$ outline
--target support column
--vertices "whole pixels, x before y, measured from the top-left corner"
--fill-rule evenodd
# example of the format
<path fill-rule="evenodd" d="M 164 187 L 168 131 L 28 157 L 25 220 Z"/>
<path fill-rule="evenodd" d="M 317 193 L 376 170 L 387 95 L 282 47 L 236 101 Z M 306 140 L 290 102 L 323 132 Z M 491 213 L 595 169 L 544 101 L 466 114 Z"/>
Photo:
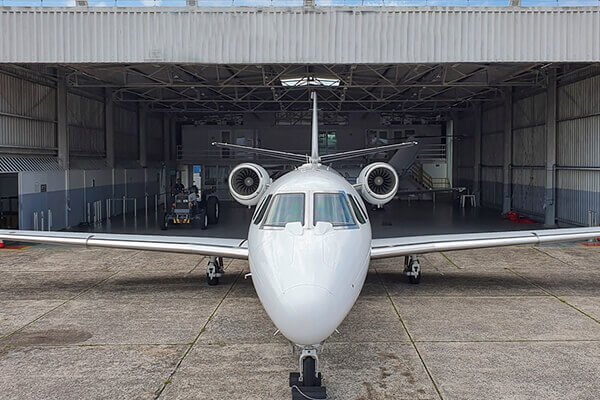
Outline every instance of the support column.
<path fill-rule="evenodd" d="M 548 80 L 548 85 L 546 95 L 546 173 L 545 196 L 545 221 L 544 225 L 547 227 L 552 227 L 556 226 L 555 209 L 555 189 L 556 141 L 556 121 L 557 97 L 556 70 L 552 69 L 549 73 Z"/>
<path fill-rule="evenodd" d="M 57 138 L 58 158 L 59 166 L 68 171 L 70 162 L 69 155 L 69 142 L 67 120 L 67 89 L 64 77 L 60 77 L 58 81 L 57 90 Z"/>
<path fill-rule="evenodd" d="M 138 108 L 138 127 L 139 149 L 139 163 L 142 168 L 147 168 L 147 142 L 146 119 L 146 111 L 144 107 L 140 105 Z"/>
<path fill-rule="evenodd" d="M 453 164 L 453 148 L 454 126 L 454 121 L 451 119 L 446 122 L 446 154 L 447 174 L 446 172 L 447 177 L 450 187 L 453 187 L 453 176 L 452 172 Z"/>
<path fill-rule="evenodd" d="M 475 195 L 477 207 L 481 205 L 481 145 L 482 123 L 482 108 L 480 103 L 477 103 L 474 110 L 475 116 L 475 121 L 473 135 L 474 135 L 473 146 L 474 157 L 473 174 L 473 194 Z"/>
<path fill-rule="evenodd" d="M 510 211 L 512 206 L 511 204 L 512 174 L 511 168 L 512 164 L 512 88 L 510 87 L 504 91 L 504 141 L 503 139 L 504 147 L 503 174 L 503 203 L 502 212 L 504 214 Z"/>
<path fill-rule="evenodd" d="M 112 89 L 108 87 L 105 91 L 105 130 L 106 152 L 106 161 L 109 168 L 114 168 L 116 159 L 115 150 L 115 141 L 114 118 L 114 103 L 112 99 Z"/>

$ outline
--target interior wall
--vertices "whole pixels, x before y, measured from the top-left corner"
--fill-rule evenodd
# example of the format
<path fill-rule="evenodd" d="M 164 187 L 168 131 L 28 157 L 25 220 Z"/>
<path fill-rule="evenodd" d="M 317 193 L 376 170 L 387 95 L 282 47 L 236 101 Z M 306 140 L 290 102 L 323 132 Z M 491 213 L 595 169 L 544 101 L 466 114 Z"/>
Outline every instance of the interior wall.
<path fill-rule="evenodd" d="M 600 75 L 572 82 L 560 82 L 557 89 L 557 99 L 555 187 L 556 218 L 559 223 L 579 225 L 588 225 L 588 211 L 600 213 Z M 539 220 L 544 218 L 546 200 L 546 118 L 547 102 L 545 90 L 532 93 L 516 92 L 513 97 L 512 120 L 511 180 L 511 204 L 513 210 Z M 477 120 L 481 118 L 482 129 L 481 150 L 481 199 L 484 206 L 501 209 L 503 194 L 504 109 L 502 104 L 494 104 L 483 107 L 480 118 L 475 111 L 462 113 L 457 119 L 457 134 L 466 136 L 455 145 L 455 156 L 460 184 L 473 187 L 473 168 L 474 160 L 471 155 L 474 151 L 473 137 Z"/>
<path fill-rule="evenodd" d="M 117 199 L 111 203 L 111 215 L 117 215 L 123 213 L 122 200 L 124 195 L 128 200 L 127 205 L 127 212 L 133 210 L 133 198 L 137 199 L 136 204 L 139 211 L 144 210 L 147 195 L 149 209 L 154 210 L 155 195 L 160 194 L 159 177 L 161 170 L 156 168 L 126 169 L 79 170 L 40 172 L 22 172 L 18 173 L 19 189 L 19 221 L 21 229 L 34 229 L 34 213 L 38 213 L 38 226 L 41 230 L 41 218 L 43 213 L 45 221 L 44 229 L 48 230 L 48 214 L 52 214 L 51 230 L 58 230 L 84 223 L 88 221 L 88 203 L 90 210 L 89 220 L 93 221 L 93 202 L 101 201 L 102 219 L 107 216 L 106 199 Z"/>

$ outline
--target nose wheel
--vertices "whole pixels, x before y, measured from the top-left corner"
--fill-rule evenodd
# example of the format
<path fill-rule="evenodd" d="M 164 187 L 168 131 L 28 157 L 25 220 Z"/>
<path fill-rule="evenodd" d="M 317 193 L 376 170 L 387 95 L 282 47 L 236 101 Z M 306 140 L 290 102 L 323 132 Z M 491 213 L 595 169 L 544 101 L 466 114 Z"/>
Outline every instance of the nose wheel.
<path fill-rule="evenodd" d="M 223 258 L 221 257 L 211 256 L 209 261 L 207 265 L 207 273 L 206 271 L 208 285 L 213 286 L 218 285 L 219 281 L 219 278 L 223 276 Z"/>
<path fill-rule="evenodd" d="M 417 255 L 413 255 L 409 256 L 405 256 L 404 267 L 404 274 L 408 277 L 409 283 L 414 284 L 419 284 L 421 279 L 421 268 L 418 259 Z"/>
<path fill-rule="evenodd" d="M 300 372 L 290 373 L 289 383 L 292 393 L 292 400 L 298 400 L 327 399 L 326 388 L 322 384 L 322 376 L 320 372 L 317 372 L 318 364 L 317 349 L 311 346 L 303 348 L 299 362 Z"/>

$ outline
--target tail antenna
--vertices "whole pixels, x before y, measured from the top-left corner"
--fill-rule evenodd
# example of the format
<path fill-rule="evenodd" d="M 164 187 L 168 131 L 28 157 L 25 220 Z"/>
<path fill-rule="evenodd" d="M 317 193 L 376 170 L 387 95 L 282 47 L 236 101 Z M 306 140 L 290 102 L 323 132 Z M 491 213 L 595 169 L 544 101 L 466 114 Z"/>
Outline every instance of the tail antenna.
<path fill-rule="evenodd" d="M 319 137 L 318 126 L 318 118 L 317 99 L 317 95 L 316 91 L 311 92 L 311 97 L 313 101 L 312 127 L 312 137 L 311 146 L 312 144 L 311 153 L 311 160 L 310 158 L 311 163 L 316 164 L 320 161 L 319 152 L 318 141 Z"/>

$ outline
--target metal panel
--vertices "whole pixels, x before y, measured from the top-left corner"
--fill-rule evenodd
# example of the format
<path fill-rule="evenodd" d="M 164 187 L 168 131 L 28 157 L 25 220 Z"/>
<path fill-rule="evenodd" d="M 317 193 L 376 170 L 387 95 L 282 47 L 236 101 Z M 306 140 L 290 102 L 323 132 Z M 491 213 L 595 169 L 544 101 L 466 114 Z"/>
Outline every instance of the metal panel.
<path fill-rule="evenodd" d="M 56 149 L 55 111 L 56 107 L 56 90 L 51 87 L 34 83 L 8 75 L 0 74 L 0 143 L 4 146 L 20 148 Z"/>
<path fill-rule="evenodd" d="M 557 119 L 562 120 L 571 119 L 600 114 L 600 75 L 576 82 L 565 86 L 559 87 L 557 95 L 558 108 Z"/>
<path fill-rule="evenodd" d="M 577 169 L 589 167 L 594 168 L 600 167 L 600 89 L 600 76 L 588 78 L 559 88 L 558 93 L 558 116 L 561 121 L 557 123 L 557 162 L 559 166 L 557 172 L 557 218 L 561 221 L 575 224 L 586 225 L 588 221 L 588 211 L 600 212 L 600 169 L 593 170 Z M 561 169 L 561 167 L 569 167 L 574 169 Z"/>
<path fill-rule="evenodd" d="M 495 133 L 493 134 L 489 134 L 482 136 L 482 156 L 481 154 L 482 165 L 493 166 L 501 166 L 503 163 L 503 133 Z"/>
<path fill-rule="evenodd" d="M 129 9 L 66 9 L 62 8 L 4 9 L 0 11 L 1 38 L 0 43 L 0 62 L 39 62 L 62 63 L 97 62 L 190 62 L 213 63 L 381 63 L 496 62 L 576 62 L 600 60 L 600 9 L 596 7 L 566 8 L 420 8 L 416 7 L 310 8 L 156 8 Z"/>
<path fill-rule="evenodd" d="M 482 113 L 482 135 L 494 133 L 499 133 L 503 132 L 504 126 L 504 120 L 503 122 L 504 115 L 503 106 L 497 106 L 490 109 L 484 109 Z"/>
<path fill-rule="evenodd" d="M 116 143 L 115 150 L 116 158 L 120 160 L 134 160 L 138 159 L 138 150 L 139 146 L 138 139 L 138 124 L 136 111 L 131 110 L 116 106 L 114 118 L 115 124 L 115 138 Z"/>
<path fill-rule="evenodd" d="M 503 199 L 503 186 L 502 182 L 503 176 L 503 172 L 502 167 L 490 167 L 482 166 L 481 177 L 482 181 L 481 186 L 481 203 L 485 206 L 496 208 L 501 208 Z"/>
<path fill-rule="evenodd" d="M 75 154 L 79 153 L 90 154 L 105 154 L 104 113 L 104 105 L 102 102 L 70 93 L 67 96 L 67 117 L 70 152 Z"/>
<path fill-rule="evenodd" d="M 0 156 L 0 172 L 11 172 L 34 171 L 44 172 L 51 171 L 60 171 L 61 169 L 59 166 L 57 158 L 44 156 L 34 157 L 12 156 Z"/>
<path fill-rule="evenodd" d="M 147 143 L 148 159 L 157 161 L 162 159 L 163 151 L 163 144 L 162 137 L 163 121 L 161 116 L 157 114 L 148 114 L 148 120 L 145 125 L 148 132 L 147 135 Z"/>
<path fill-rule="evenodd" d="M 557 123 L 557 164 L 563 166 L 592 167 L 596 167 L 600 166 L 600 115 L 591 117 L 564 121 Z"/>
<path fill-rule="evenodd" d="M 512 205 L 515 210 L 526 213 L 530 215 L 538 215 L 540 216 L 544 214 L 545 178 L 545 169 L 519 168 L 514 168 L 512 171 Z"/>
<path fill-rule="evenodd" d="M 540 94 L 513 101 L 513 128 L 520 128 L 531 127 L 545 124 L 545 118 L 546 96 L 544 92 Z"/>
<path fill-rule="evenodd" d="M 557 170 L 557 218 L 561 221 L 581 225 L 587 225 L 588 221 L 588 210 L 600 212 L 600 170 L 592 171 L 570 170 Z"/>
<path fill-rule="evenodd" d="M 513 147 L 512 164 L 519 166 L 544 166 L 545 160 L 545 125 L 530 128 L 514 129 L 513 132 Z"/>

